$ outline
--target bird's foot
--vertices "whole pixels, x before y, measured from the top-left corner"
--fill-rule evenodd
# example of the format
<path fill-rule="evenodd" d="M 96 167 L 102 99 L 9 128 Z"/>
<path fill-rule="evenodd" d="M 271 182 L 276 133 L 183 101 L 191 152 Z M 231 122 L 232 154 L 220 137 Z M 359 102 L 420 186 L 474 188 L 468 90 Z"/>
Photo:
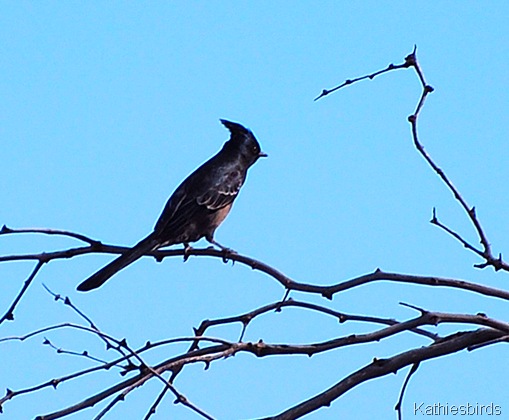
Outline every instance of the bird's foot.
<path fill-rule="evenodd" d="M 229 258 L 227 258 L 233 254 L 237 254 L 238 253 L 234 250 L 230 248 L 224 246 L 219 243 L 211 237 L 209 236 L 210 237 L 206 237 L 206 240 L 217 247 L 222 251 L 223 257 L 223 261 L 224 263 L 228 262 Z"/>
<path fill-rule="evenodd" d="M 219 249 L 225 253 L 236 254 L 238 253 L 234 250 L 230 248 L 226 247 L 222 245 L 212 238 L 208 237 L 210 238 L 207 238 L 207 241 L 212 244 L 219 248 L 221 248 Z"/>
<path fill-rule="evenodd" d="M 222 258 L 223 262 L 226 263 L 229 261 L 229 257 L 233 254 L 238 254 L 236 251 L 230 248 L 222 247 L 221 250 L 223 255 Z M 233 263 L 233 260 L 232 261 Z"/>

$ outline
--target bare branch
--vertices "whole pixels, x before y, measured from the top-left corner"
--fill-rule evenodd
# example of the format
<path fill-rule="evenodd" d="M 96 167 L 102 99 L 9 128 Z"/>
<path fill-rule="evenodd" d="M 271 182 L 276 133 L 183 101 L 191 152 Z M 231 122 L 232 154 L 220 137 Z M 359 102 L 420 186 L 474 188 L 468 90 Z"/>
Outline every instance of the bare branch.
<path fill-rule="evenodd" d="M 336 91 L 342 88 L 357 82 L 368 79 L 372 80 L 377 76 L 386 73 L 390 71 L 401 69 L 405 69 L 410 67 L 414 64 L 409 61 L 410 55 L 405 59 L 405 62 L 397 65 L 389 64 L 386 68 L 372 73 L 367 75 L 352 79 L 348 79 L 341 84 L 331 89 L 325 89 L 313 100 L 315 101 Z M 416 50 L 416 46 L 414 52 L 414 54 Z"/>
<path fill-rule="evenodd" d="M 52 292 L 47 286 L 43 284 L 43 286 L 49 294 L 53 296 L 55 301 L 60 301 L 69 307 L 83 319 L 89 324 L 90 328 L 100 333 L 100 330 L 94 323 L 91 318 L 87 316 L 84 312 L 77 308 L 71 301 L 69 297 L 64 298 L 59 294 Z M 110 340 L 105 335 L 99 334 L 98 336 L 103 340 L 106 345 L 106 349 L 114 349 L 122 355 L 124 356 L 126 355 L 121 346 L 114 343 Z"/>
<path fill-rule="evenodd" d="M 98 362 L 103 364 L 107 364 L 108 362 L 106 361 L 90 355 L 87 351 L 78 352 L 64 349 L 60 347 L 55 346 L 49 339 L 45 337 L 44 340 L 43 345 L 46 345 L 50 347 L 55 350 L 58 354 L 65 354 L 73 356 L 83 357 L 93 361 Z"/>
<path fill-rule="evenodd" d="M 509 264 L 503 261 L 501 255 L 495 257 L 492 252 L 491 247 L 486 234 L 476 214 L 475 207 L 470 207 L 459 191 L 445 173 L 434 161 L 426 151 L 419 139 L 417 126 L 418 118 L 428 95 L 434 91 L 434 88 L 426 83 L 424 74 L 418 62 L 416 52 L 418 51 L 414 45 L 414 51 L 405 58 L 405 62 L 396 66 L 391 64 L 386 68 L 371 74 L 354 79 L 348 80 L 342 84 L 330 90 L 323 90 L 322 94 L 315 99 L 316 100 L 346 86 L 385 73 L 395 70 L 412 67 L 417 74 L 422 87 L 422 92 L 415 110 L 415 112 L 407 118 L 411 125 L 412 139 L 417 150 L 433 170 L 441 179 L 453 195 L 465 212 L 473 225 L 483 249 L 478 249 L 469 244 L 459 235 L 447 228 L 442 224 L 438 224 L 435 217 L 432 219 L 432 223 L 442 228 L 463 244 L 468 249 L 474 252 L 486 260 L 484 264 L 475 264 L 474 267 L 481 268 L 492 266 L 496 271 L 500 270 L 509 271 Z"/>
<path fill-rule="evenodd" d="M 89 244 L 93 246 L 102 245 L 101 242 L 90 238 L 84 235 L 69 231 L 65 230 L 42 228 L 28 228 L 16 229 L 10 228 L 4 225 L 0 230 L 0 235 L 14 234 L 19 233 L 33 233 L 38 234 L 53 235 L 64 236 L 79 240 Z"/>
<path fill-rule="evenodd" d="M 169 389 L 169 387 L 165 386 L 160 393 L 157 398 L 152 405 L 144 418 L 144 420 L 148 420 L 152 415 L 156 413 L 157 409 L 157 408 L 164 398 L 164 397 L 167 393 Z"/>
<path fill-rule="evenodd" d="M 11 305 L 7 310 L 0 320 L 0 324 L 7 320 L 11 321 L 14 320 L 14 311 L 17 305 L 25 293 L 28 289 L 35 277 L 46 261 L 40 259 L 32 272 L 29 276 L 25 281 L 23 286 Z"/>
<path fill-rule="evenodd" d="M 406 389 L 410 379 L 412 376 L 417 370 L 420 364 L 419 362 L 413 364 L 406 377 L 402 387 L 398 401 L 395 407 L 398 416 L 398 420 L 402 420 L 402 403 L 404 395 Z"/>
<path fill-rule="evenodd" d="M 416 364 L 431 359 L 454 353 L 467 348 L 472 345 L 479 344 L 497 338 L 502 333 L 489 329 L 480 329 L 475 331 L 451 335 L 439 343 L 407 351 L 387 359 L 376 359 L 368 365 L 345 378 L 337 384 L 316 396 L 293 407 L 278 415 L 266 418 L 266 420 L 291 420 L 299 418 L 322 407 L 327 407 L 336 399 L 349 390 L 362 383 L 372 379 L 396 372 L 403 367 Z"/>

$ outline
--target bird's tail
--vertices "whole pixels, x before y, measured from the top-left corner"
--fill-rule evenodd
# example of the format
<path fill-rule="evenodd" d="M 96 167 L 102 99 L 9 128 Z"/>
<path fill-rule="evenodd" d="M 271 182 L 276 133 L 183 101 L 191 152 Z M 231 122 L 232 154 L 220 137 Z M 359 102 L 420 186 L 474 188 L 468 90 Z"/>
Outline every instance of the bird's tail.
<path fill-rule="evenodd" d="M 114 275 L 125 267 L 143 256 L 147 252 L 157 248 L 159 241 L 154 235 L 150 235 L 141 241 L 132 248 L 126 251 L 113 261 L 102 268 L 80 284 L 77 288 L 78 291 L 89 291 L 99 287 Z"/>

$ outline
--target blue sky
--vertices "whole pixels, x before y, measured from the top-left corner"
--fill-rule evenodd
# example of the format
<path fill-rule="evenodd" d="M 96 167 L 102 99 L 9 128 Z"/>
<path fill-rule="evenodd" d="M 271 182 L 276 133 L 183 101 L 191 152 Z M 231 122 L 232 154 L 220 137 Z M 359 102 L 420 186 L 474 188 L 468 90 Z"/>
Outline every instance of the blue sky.
<path fill-rule="evenodd" d="M 479 260 L 428 222 L 435 206 L 441 220 L 476 243 L 475 232 L 453 198 L 412 147 L 408 118 L 421 92 L 415 73 L 402 70 L 350 87 L 313 103 L 320 90 L 400 61 L 418 44 L 418 57 L 429 83 L 436 89 L 427 101 L 419 126 L 422 143 L 476 209 L 496 253 L 509 254 L 507 132 L 509 59 L 507 52 L 509 5 L 505 2 L 316 2 L 3 2 L 0 17 L 0 136 L 2 144 L 0 223 L 13 227 L 45 227 L 73 230 L 112 244 L 132 245 L 151 230 L 166 200 L 183 178 L 219 149 L 228 136 L 218 118 L 241 122 L 252 129 L 269 157 L 255 164 L 228 220 L 216 231 L 216 239 L 241 253 L 262 260 L 300 281 L 328 285 L 380 268 L 390 271 L 460 278 L 507 290 L 507 274 L 471 268 Z M 238 264 L 232 267 L 209 258 L 167 259 L 160 265 L 148 258 L 138 261 L 95 292 L 80 295 L 74 287 L 112 257 L 90 255 L 45 265 L 17 310 L 15 322 L 1 325 L 1 336 L 20 335 L 50 324 L 79 320 L 69 309 L 53 301 L 41 284 L 69 297 L 105 331 L 138 347 L 150 340 L 190 335 L 203 319 L 237 315 L 280 299 L 285 291 L 273 280 Z M 385 357 L 428 342 L 407 334 L 374 344 L 347 348 L 313 357 L 274 357 L 259 359 L 244 354 L 213 364 L 208 371 L 193 365 L 175 383 L 191 400 L 221 420 L 273 415 L 327 388 L 376 357 Z M 411 382 L 404 401 L 407 418 L 413 417 L 412 402 L 499 403 L 509 412 L 505 388 L 508 372 L 503 344 L 424 363 Z M 500 320 L 507 316 L 507 303 L 458 291 L 379 282 L 342 293 L 329 304 L 338 311 L 402 319 L 416 315 L 397 303 L 403 301 L 432 310 L 474 314 L 480 311 Z M 23 343 L 0 343 L 0 386 L 17 390 L 91 365 L 85 360 L 54 353 L 39 337 Z M 373 329 L 367 325 L 345 324 L 294 308 L 265 316 L 247 328 L 246 341 L 306 343 Z M 395 418 L 394 408 L 405 371 L 364 384 L 308 418 Z M 5 405 L 3 419 L 31 418 L 74 403 L 117 379 L 105 374 L 14 399 Z M 29 235 L 0 237 L 0 254 L 50 251 L 78 245 L 70 239 Z M 142 418 L 160 388 L 154 380 L 128 397 L 108 418 Z M 0 263 L 1 307 L 6 308 L 32 268 L 33 263 Z M 63 330 L 48 337 L 59 347 L 105 355 L 102 346 L 92 337 Z M 197 416 L 167 399 L 156 418 L 193 419 Z M 238 326 L 213 329 L 210 334 L 235 340 L 240 330 Z M 327 304 L 319 298 L 295 293 L 292 297 Z M 92 419 L 91 409 L 72 418 Z"/>

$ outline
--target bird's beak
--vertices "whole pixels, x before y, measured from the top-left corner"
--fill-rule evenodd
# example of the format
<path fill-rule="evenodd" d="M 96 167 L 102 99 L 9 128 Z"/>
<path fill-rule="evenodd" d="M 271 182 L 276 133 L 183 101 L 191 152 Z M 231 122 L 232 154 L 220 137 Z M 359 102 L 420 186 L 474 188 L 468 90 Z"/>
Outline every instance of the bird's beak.
<path fill-rule="evenodd" d="M 267 154 L 263 152 L 259 152 L 258 157 L 268 157 L 268 154 Z"/>

